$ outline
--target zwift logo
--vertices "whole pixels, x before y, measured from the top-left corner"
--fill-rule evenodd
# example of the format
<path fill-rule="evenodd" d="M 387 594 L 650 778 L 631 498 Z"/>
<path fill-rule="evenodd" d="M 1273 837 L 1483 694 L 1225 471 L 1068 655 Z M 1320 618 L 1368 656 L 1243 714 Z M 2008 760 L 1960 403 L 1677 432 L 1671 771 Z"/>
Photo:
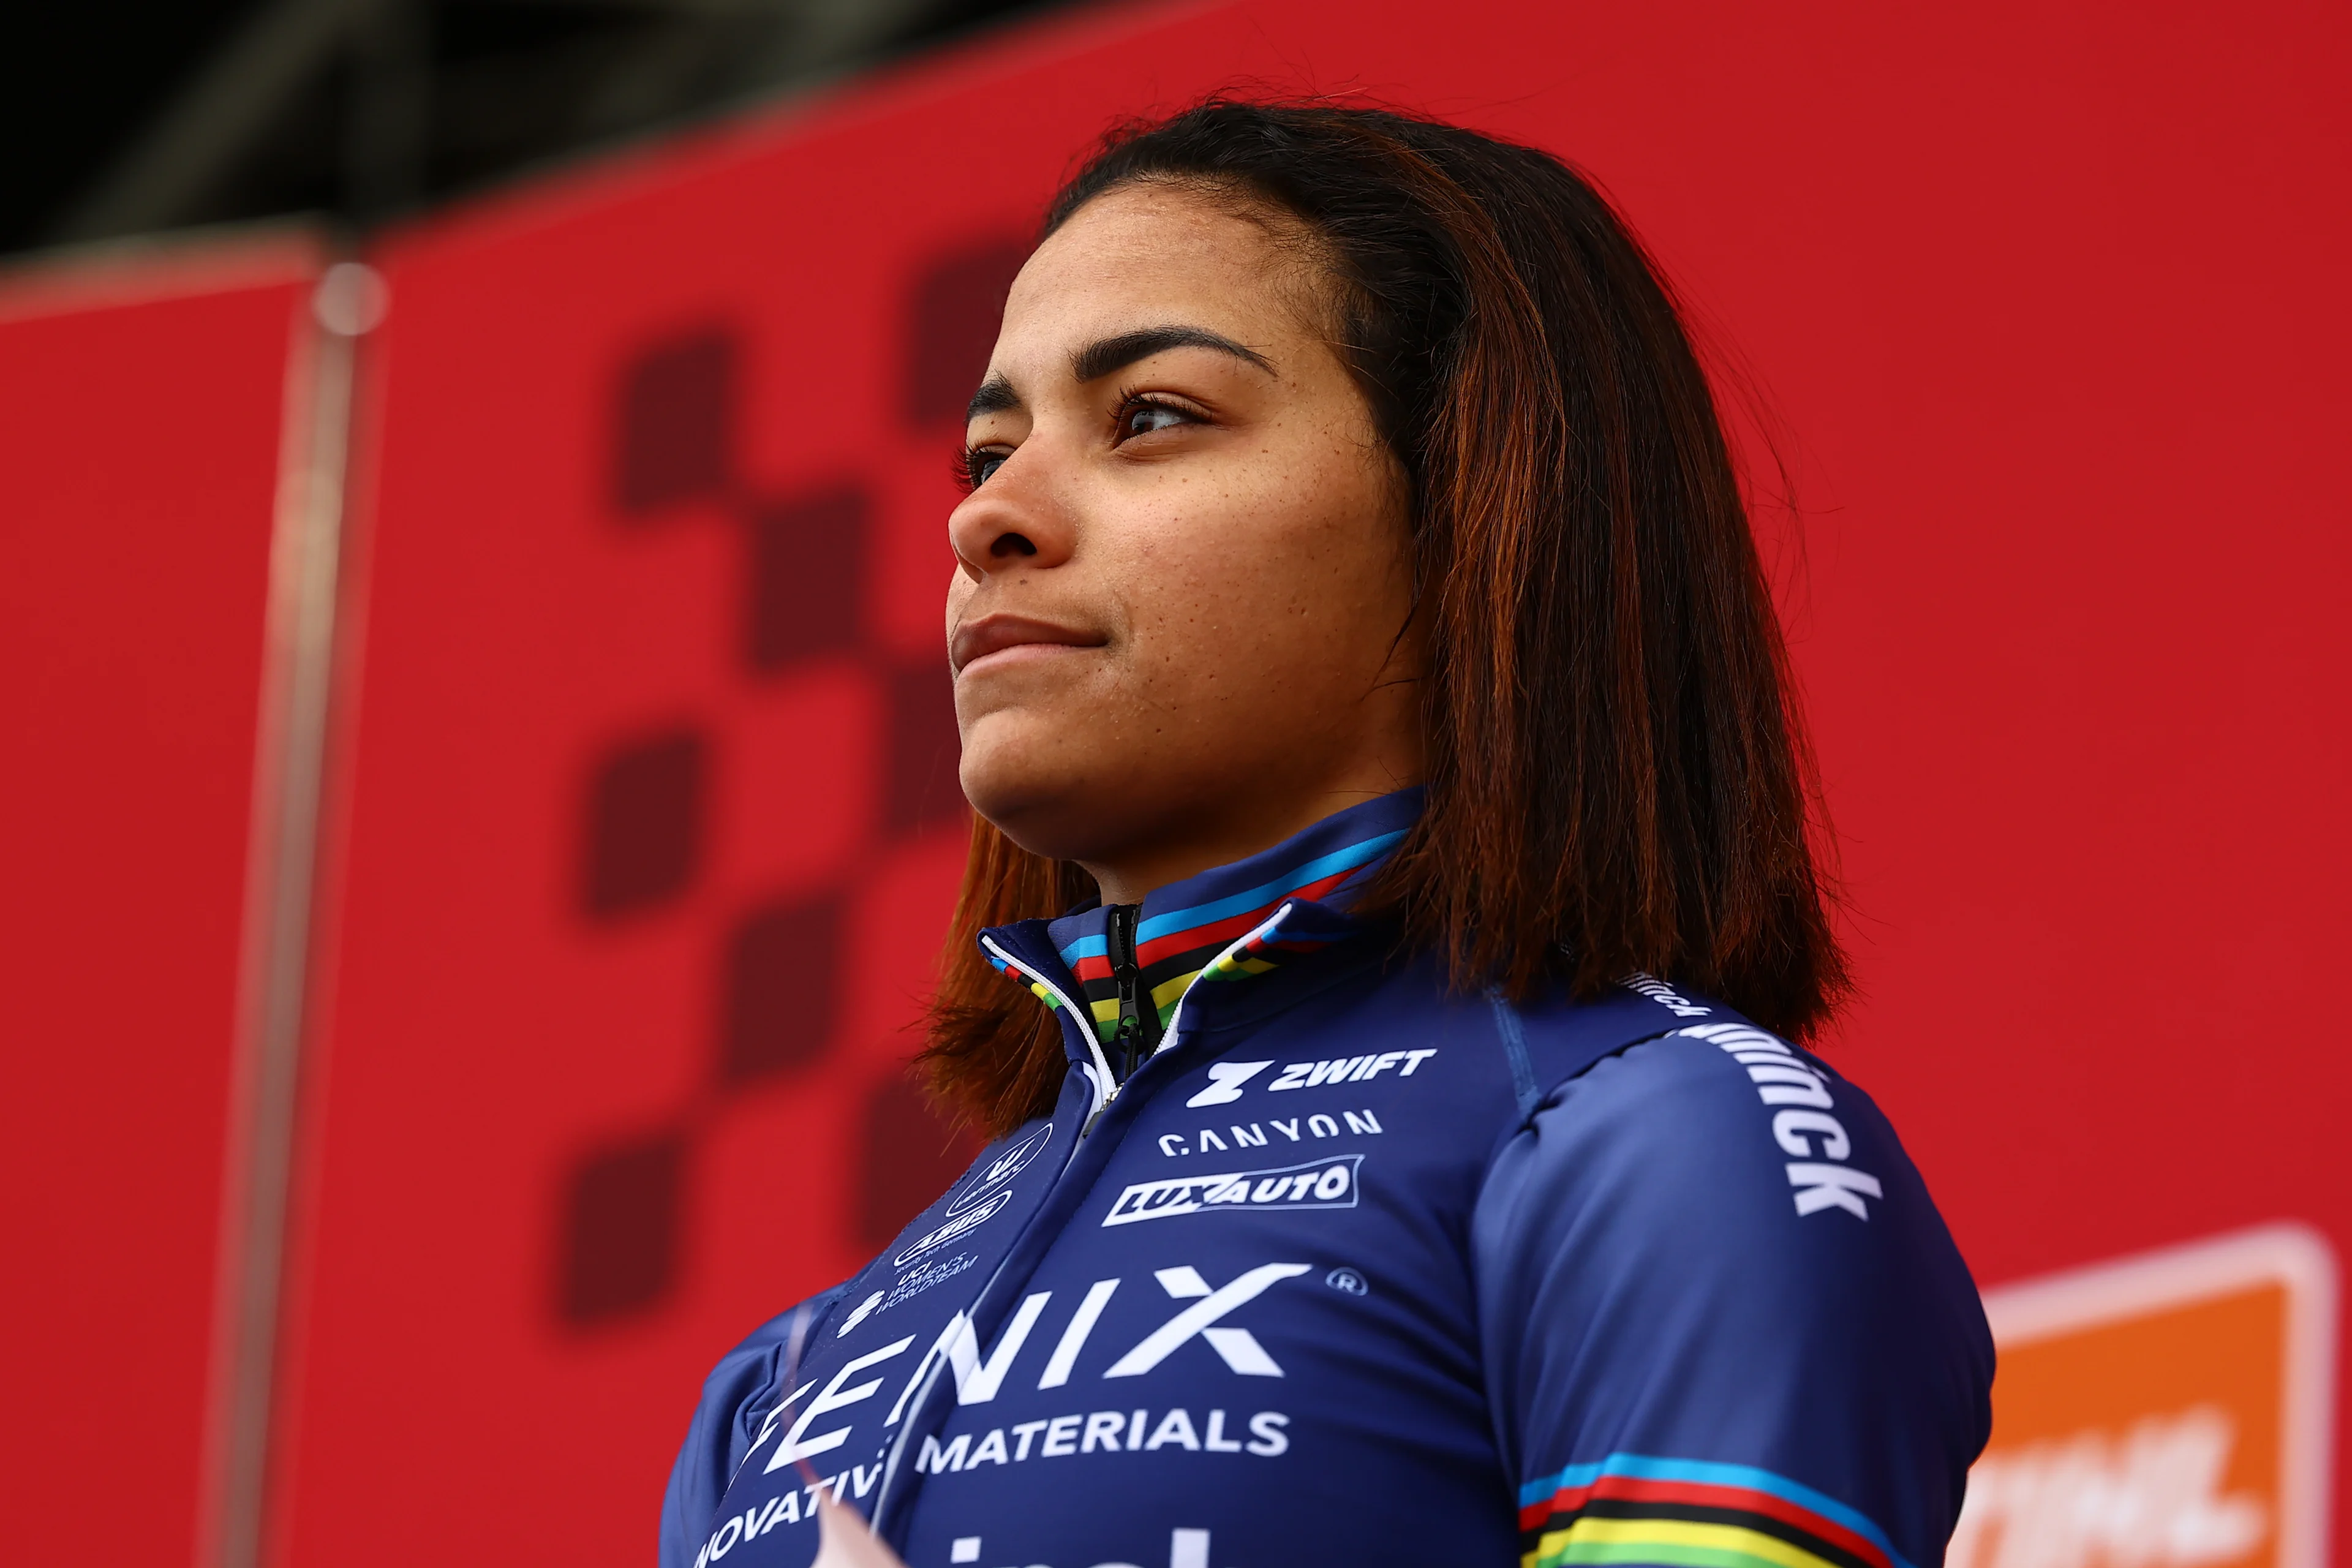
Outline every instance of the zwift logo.
<path fill-rule="evenodd" d="M 1276 1077 L 1264 1087 L 1271 1092 L 1370 1080 L 1395 1068 L 1401 1078 L 1411 1078 L 1424 1062 L 1439 1053 L 1434 1047 L 1383 1052 L 1322 1060 L 1285 1064 Z M 1269 1060 L 1244 1062 L 1219 1062 L 1207 1066 L 1211 1084 L 1184 1101 L 1188 1108 L 1199 1109 L 1240 1100 L 1249 1081 L 1275 1063 Z"/>

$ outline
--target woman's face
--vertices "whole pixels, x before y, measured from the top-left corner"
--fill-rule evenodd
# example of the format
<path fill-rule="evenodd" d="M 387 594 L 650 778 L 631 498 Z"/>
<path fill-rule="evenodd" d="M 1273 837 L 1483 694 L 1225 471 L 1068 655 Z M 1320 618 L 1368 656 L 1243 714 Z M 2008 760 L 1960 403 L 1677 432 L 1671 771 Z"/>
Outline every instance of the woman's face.
<path fill-rule="evenodd" d="M 1082 863 L 1115 902 L 1275 843 L 1337 809 L 1420 780 L 1417 632 L 1407 555 L 1407 483 L 1354 382 L 1313 321 L 1316 283 L 1298 247 L 1202 195 L 1168 185 L 1134 185 L 1096 198 L 1045 243 L 1018 275 L 967 432 L 976 485 L 949 521 L 959 565 L 947 595 L 946 624 L 962 746 L 961 783 L 975 808 L 1030 851 Z"/>

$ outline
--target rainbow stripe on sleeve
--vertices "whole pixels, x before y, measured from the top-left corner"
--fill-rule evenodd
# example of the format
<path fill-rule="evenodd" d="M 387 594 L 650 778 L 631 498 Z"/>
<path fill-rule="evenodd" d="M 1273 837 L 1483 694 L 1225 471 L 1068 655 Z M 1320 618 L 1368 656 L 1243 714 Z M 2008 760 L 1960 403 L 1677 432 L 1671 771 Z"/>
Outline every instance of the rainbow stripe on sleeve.
<path fill-rule="evenodd" d="M 1521 1568 L 1549 1568 L 1568 1564 L 1673 1565 L 1676 1568 L 1912 1568 L 1868 1517 L 1807 1487 L 1763 1469 L 1734 1465 L 1621 1454 L 1530 1480 L 1520 1490 Z"/>

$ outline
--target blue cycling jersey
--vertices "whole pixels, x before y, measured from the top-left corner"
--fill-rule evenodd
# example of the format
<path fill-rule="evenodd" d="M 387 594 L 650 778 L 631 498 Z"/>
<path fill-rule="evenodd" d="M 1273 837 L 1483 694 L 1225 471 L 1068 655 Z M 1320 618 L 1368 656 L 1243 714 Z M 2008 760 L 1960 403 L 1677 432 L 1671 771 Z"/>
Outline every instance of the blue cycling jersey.
<path fill-rule="evenodd" d="M 1062 1016 L 1070 1067 L 1055 1110 L 1001 1141 L 856 1279 L 760 1329 L 713 1372 L 673 1474 L 662 1521 L 663 1568 L 803 1568 L 814 1557 L 819 1493 L 856 1505 L 914 1568 L 1300 1568 L 1307 1564 L 1703 1564 L 1727 1568 L 1924 1568 L 1938 1563 L 1987 1429 L 1993 1351 L 1973 1285 L 1917 1174 L 1874 1105 L 1830 1068 L 1710 1001 L 1638 976 L 1597 1001 L 1464 996 L 1344 912 L 1349 896 L 1414 817 L 1409 791 L 1342 812 L 1272 850 L 1153 893 L 1130 934 L 1165 1029 L 1156 1052 L 1120 1085 L 1103 1049 L 1118 1013 L 1103 993 L 1104 910 L 988 932 L 992 961 Z"/>

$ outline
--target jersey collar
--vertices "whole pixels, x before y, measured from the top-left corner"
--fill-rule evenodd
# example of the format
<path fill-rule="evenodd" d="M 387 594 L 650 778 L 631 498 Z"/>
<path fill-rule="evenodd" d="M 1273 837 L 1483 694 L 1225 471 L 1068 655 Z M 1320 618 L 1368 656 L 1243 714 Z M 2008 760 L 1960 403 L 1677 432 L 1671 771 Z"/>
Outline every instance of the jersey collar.
<path fill-rule="evenodd" d="M 1216 1006 L 1217 995 L 1197 988 L 1248 982 L 1356 934 L 1362 927 L 1346 912 L 1350 902 L 1420 816 L 1423 792 L 1415 786 L 1337 812 L 1267 850 L 1155 890 L 1142 901 L 1136 935 L 1143 984 L 1163 1021 L 1162 1051 L 1199 1023 L 1203 1006 Z M 1069 1018 L 1074 1057 L 1099 1061 L 1098 1044 L 1117 1029 L 1118 1000 L 1108 956 L 1108 916 L 1101 904 L 1090 902 L 1056 920 L 1028 921 L 983 932 L 982 947 L 992 963 Z"/>

